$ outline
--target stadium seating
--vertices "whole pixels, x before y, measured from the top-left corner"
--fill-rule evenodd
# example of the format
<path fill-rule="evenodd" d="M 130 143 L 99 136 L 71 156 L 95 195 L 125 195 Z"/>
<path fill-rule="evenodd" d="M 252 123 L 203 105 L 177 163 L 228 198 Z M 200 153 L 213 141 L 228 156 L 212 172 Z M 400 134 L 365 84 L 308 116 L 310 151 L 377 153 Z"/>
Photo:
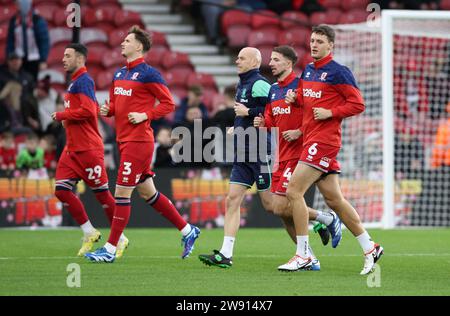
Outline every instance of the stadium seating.
<path fill-rule="evenodd" d="M 308 27 L 309 25 L 309 19 L 307 15 L 305 13 L 297 11 L 285 11 L 281 16 L 281 25 L 283 29 L 289 29 L 293 27 L 303 27 L 301 26 Z"/>
<path fill-rule="evenodd" d="M 217 86 L 213 76 L 209 74 L 205 73 L 193 72 L 188 76 L 187 81 L 187 85 L 190 86 L 194 84 L 198 84 L 202 85 L 205 89 L 209 88 L 210 89 L 215 89 L 217 92 Z"/>
<path fill-rule="evenodd" d="M 309 29 L 302 27 L 296 27 L 298 28 L 294 28 L 287 30 L 282 31 L 279 35 L 278 39 L 279 45 L 303 46 L 308 46 L 310 34 L 311 33 Z"/>
<path fill-rule="evenodd" d="M 268 45 L 277 46 L 279 34 L 278 33 L 278 29 L 265 29 L 261 31 L 259 30 L 255 30 L 251 32 L 250 33 L 248 39 L 248 46 L 253 47 L 258 47 L 264 45 Z"/>
<path fill-rule="evenodd" d="M 366 10 L 367 6 L 368 5 L 370 1 L 368 0 L 348 0 L 344 1 L 341 1 L 341 7 L 344 11 L 348 11 L 355 10 L 355 9 Z"/>
<path fill-rule="evenodd" d="M 249 35 L 251 31 L 251 27 L 243 25 L 239 25 L 235 26 L 232 26 L 228 28 L 226 36 L 227 36 L 227 45 L 231 48 L 240 48 L 246 46 L 248 38 Z"/>
<path fill-rule="evenodd" d="M 99 90 L 108 90 L 111 85 L 111 83 L 113 79 L 113 75 L 114 73 L 108 70 L 104 71 L 102 71 L 98 72 L 97 76 L 93 78 L 95 78 L 96 89 Z"/>
<path fill-rule="evenodd" d="M 187 80 L 189 76 L 193 71 L 192 69 L 184 68 L 174 68 L 170 70 L 169 70 L 165 73 L 164 80 L 165 78 L 166 82 L 170 88 L 188 88 L 187 85 Z"/>
<path fill-rule="evenodd" d="M 124 61 L 124 59 L 119 50 L 108 50 L 108 51 L 104 53 L 103 57 L 102 62 L 103 67 L 106 69 L 113 67 L 118 67 L 123 65 Z"/>
<path fill-rule="evenodd" d="M 167 70 L 177 67 L 178 68 L 182 68 L 180 67 L 194 69 L 190 61 L 189 56 L 188 54 L 179 52 L 173 52 L 173 51 L 168 54 L 166 54 L 164 59 L 162 60 L 161 64 L 164 69 Z"/>
<path fill-rule="evenodd" d="M 251 14 L 240 10 L 228 10 L 222 14 L 221 25 L 222 34 L 226 35 L 227 33 L 229 28 L 233 26 L 242 26 L 240 25 L 249 26 L 251 25 L 252 18 Z"/>
<path fill-rule="evenodd" d="M 277 27 L 280 25 L 280 21 L 277 14 L 275 12 L 267 10 L 260 10 L 254 13 L 253 12 L 252 18 L 251 25 L 253 29 L 260 29 L 268 27 Z"/>

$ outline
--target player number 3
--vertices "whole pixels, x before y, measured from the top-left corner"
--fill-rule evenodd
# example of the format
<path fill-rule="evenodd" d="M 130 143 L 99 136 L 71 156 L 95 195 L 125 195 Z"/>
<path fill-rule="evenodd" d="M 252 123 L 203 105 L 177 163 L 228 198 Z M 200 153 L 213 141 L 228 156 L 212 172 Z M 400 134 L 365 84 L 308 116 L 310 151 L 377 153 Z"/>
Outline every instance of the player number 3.
<path fill-rule="evenodd" d="M 128 162 L 124 162 L 124 171 L 121 173 L 124 175 L 130 175 L 132 171 L 131 172 L 131 167 L 132 163 Z"/>

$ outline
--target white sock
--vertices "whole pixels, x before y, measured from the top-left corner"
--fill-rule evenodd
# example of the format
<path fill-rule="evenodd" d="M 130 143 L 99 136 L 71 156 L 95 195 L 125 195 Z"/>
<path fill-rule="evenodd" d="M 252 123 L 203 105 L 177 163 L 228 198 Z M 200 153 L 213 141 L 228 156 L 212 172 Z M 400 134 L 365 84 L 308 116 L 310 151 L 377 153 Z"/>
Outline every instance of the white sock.
<path fill-rule="evenodd" d="M 310 245 L 308 245 L 308 249 L 310 253 L 311 258 L 313 259 L 317 259 Z"/>
<path fill-rule="evenodd" d="M 332 214 L 328 212 L 318 211 L 317 212 L 318 214 L 316 220 L 317 221 L 321 223 L 326 225 L 327 226 L 331 224 L 334 218 Z"/>
<path fill-rule="evenodd" d="M 360 245 L 362 248 L 364 253 L 368 253 L 369 252 L 374 248 L 374 244 L 375 244 L 371 239 L 371 238 L 367 231 L 365 231 L 365 232 L 358 236 L 356 238 L 360 244 Z"/>
<path fill-rule="evenodd" d="M 225 236 L 224 237 L 223 244 L 221 249 L 220 252 L 227 258 L 231 258 L 233 254 L 234 243 L 235 241 L 235 237 Z"/>
<path fill-rule="evenodd" d="M 104 247 L 105 247 L 108 252 L 112 254 L 115 254 L 116 250 L 116 246 L 114 246 L 108 242 L 107 242 Z"/>
<path fill-rule="evenodd" d="M 86 235 L 93 234 L 91 233 L 95 232 L 95 228 L 94 228 L 89 220 L 88 221 L 81 225 L 80 226 L 84 234 Z"/>
<path fill-rule="evenodd" d="M 191 229 L 192 229 L 190 224 L 188 223 L 181 231 L 181 232 L 183 236 L 187 236 L 190 233 Z"/>
<path fill-rule="evenodd" d="M 305 259 L 310 257 L 309 248 L 309 235 L 305 235 L 307 236 L 297 236 L 297 249 L 296 254 L 301 257 Z"/>

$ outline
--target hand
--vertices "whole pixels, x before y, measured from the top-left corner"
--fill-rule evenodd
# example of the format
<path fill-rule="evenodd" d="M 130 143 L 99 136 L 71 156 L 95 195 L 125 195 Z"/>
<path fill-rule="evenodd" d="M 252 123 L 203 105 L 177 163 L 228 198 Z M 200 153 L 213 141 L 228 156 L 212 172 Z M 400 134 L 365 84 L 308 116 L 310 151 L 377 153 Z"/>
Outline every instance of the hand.
<path fill-rule="evenodd" d="M 289 89 L 286 94 L 285 101 L 285 102 L 289 104 L 290 103 L 295 103 L 297 98 L 297 91 L 295 90 Z"/>
<path fill-rule="evenodd" d="M 260 115 L 254 118 L 254 122 L 253 123 L 254 127 L 263 127 L 265 126 L 265 122 L 264 117 L 262 114 L 258 114 Z"/>
<path fill-rule="evenodd" d="M 105 104 L 100 107 L 100 115 L 103 116 L 107 116 L 109 112 L 110 108 L 109 105 L 109 101 L 105 101 Z"/>
<path fill-rule="evenodd" d="M 236 116 L 240 116 L 245 117 L 243 116 L 248 116 L 248 113 L 249 109 L 241 103 L 235 102 L 234 111 L 235 109 Z"/>
<path fill-rule="evenodd" d="M 317 120 L 325 120 L 332 117 L 332 111 L 324 108 L 313 108 L 314 119 Z"/>
<path fill-rule="evenodd" d="M 57 112 L 53 112 L 51 115 L 51 116 L 53 120 L 57 120 L 56 117 Z"/>
<path fill-rule="evenodd" d="M 146 113 L 145 113 L 132 112 L 128 113 L 128 119 L 130 123 L 134 124 L 138 124 L 142 122 L 147 120 L 148 118 Z"/>
<path fill-rule="evenodd" d="M 232 135 L 234 132 L 234 127 L 230 127 L 227 132 L 228 135 Z"/>
<path fill-rule="evenodd" d="M 298 129 L 294 130 L 289 130 L 282 132 L 282 136 L 286 141 L 291 142 L 298 139 L 302 134 L 302 132 Z"/>
<path fill-rule="evenodd" d="M 46 69 L 47 69 L 48 66 L 46 62 L 40 62 L 39 65 L 39 70 L 42 71 Z"/>

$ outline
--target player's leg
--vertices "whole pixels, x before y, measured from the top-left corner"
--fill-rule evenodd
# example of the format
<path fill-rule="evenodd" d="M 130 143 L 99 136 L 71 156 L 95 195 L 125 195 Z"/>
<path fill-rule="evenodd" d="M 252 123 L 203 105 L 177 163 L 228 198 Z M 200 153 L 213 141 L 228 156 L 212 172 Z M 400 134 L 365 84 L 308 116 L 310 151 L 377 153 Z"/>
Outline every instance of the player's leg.
<path fill-rule="evenodd" d="M 194 248 L 194 244 L 200 233 L 200 229 L 198 227 L 191 225 L 185 221 L 173 204 L 167 197 L 156 189 L 152 177 L 148 176 L 144 181 L 138 184 L 137 189 L 141 197 L 145 200 L 147 204 L 151 206 L 159 213 L 171 222 L 181 233 L 183 237 L 182 242 L 184 249 L 181 257 L 184 259 L 190 255 Z"/>
<path fill-rule="evenodd" d="M 62 203 L 66 205 L 69 212 L 74 220 L 75 220 L 82 230 L 84 234 L 81 247 L 77 256 L 81 256 L 92 249 L 93 243 L 97 241 L 101 238 L 101 233 L 94 228 L 89 220 L 83 204 L 79 198 L 73 192 L 74 187 L 80 178 L 75 171 L 76 167 L 71 157 L 74 153 L 63 152 L 58 163 L 55 178 L 56 179 L 55 186 L 55 195 Z"/>
<path fill-rule="evenodd" d="M 365 263 L 361 274 L 366 274 L 372 271 L 374 265 L 383 253 L 383 248 L 379 245 L 373 242 L 370 236 L 363 226 L 358 214 L 351 204 L 345 199 L 341 191 L 337 174 L 330 174 L 318 182 L 317 184 L 320 191 L 324 197 L 325 201 L 330 208 L 334 209 L 343 222 L 356 238 L 360 244 L 365 256 Z"/>
<path fill-rule="evenodd" d="M 296 255 L 287 263 L 277 268 L 282 271 L 295 271 L 305 269 L 310 269 L 312 262 L 308 246 L 309 246 L 309 236 L 308 227 L 309 215 L 308 208 L 304 199 L 304 195 L 308 189 L 320 176 L 322 172 L 308 165 L 299 162 L 291 178 L 286 193 L 288 199 L 291 205 L 293 214 L 293 218 L 296 230 L 297 248 Z"/>
<path fill-rule="evenodd" d="M 224 224 L 224 237 L 222 246 L 220 250 L 213 250 L 213 255 L 204 254 L 199 256 L 200 260 L 207 265 L 211 265 L 220 267 L 227 268 L 232 266 L 232 258 L 236 236 L 240 225 L 240 206 L 244 198 L 246 192 L 249 187 L 248 185 L 230 183 L 229 190 L 226 199 L 226 210 Z"/>

